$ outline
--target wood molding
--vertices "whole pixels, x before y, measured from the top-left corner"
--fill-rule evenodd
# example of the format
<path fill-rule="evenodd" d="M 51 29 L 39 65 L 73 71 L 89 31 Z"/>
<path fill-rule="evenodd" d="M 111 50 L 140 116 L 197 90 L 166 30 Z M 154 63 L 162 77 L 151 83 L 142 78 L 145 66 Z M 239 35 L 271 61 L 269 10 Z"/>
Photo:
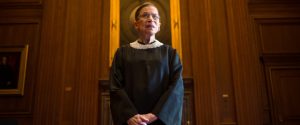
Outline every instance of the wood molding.
<path fill-rule="evenodd" d="M 300 1 L 292 0 L 247 0 L 249 1 L 248 4 L 289 4 L 294 3 L 295 4 L 300 3 Z"/>
<path fill-rule="evenodd" d="M 29 7 L 31 8 L 33 6 L 40 6 L 42 5 L 42 1 L 44 0 L 1 0 L 0 3 L 0 7 L 8 7 L 12 8 L 10 7 L 15 8 L 15 7 L 19 8 Z"/>
<path fill-rule="evenodd" d="M 299 64 L 300 62 L 300 53 L 296 54 L 264 54 L 260 56 L 261 60 L 264 64 L 271 64 L 276 65 L 274 64 L 281 65 L 279 64 L 283 65 L 282 64 L 288 65 Z"/>
<path fill-rule="evenodd" d="M 300 30 L 299 31 L 300 23 L 300 18 L 295 18 L 297 19 L 258 19 L 254 22 L 256 22 L 257 29 L 257 33 L 259 36 L 258 40 L 260 43 L 261 49 L 261 53 L 264 54 L 272 54 L 288 53 L 293 55 L 299 53 L 300 51 L 300 45 L 298 41 L 300 40 L 298 33 Z"/>
<path fill-rule="evenodd" d="M 0 18 L 6 18 L 4 19 L 15 18 L 27 18 L 38 17 L 40 19 L 42 15 L 42 9 L 38 8 L 21 8 L 15 9 L 9 8 L 3 9 L 5 8 L 1 8 L 0 11 Z"/>
<path fill-rule="evenodd" d="M 265 72 L 268 89 L 269 98 L 270 106 L 270 111 L 272 118 L 272 123 L 275 124 L 285 124 L 292 123 L 297 124 L 300 122 L 299 111 L 300 110 L 296 110 L 300 102 L 299 99 L 299 90 L 300 68 L 300 63 L 298 59 L 295 61 L 298 63 L 290 63 L 279 61 L 278 60 L 278 59 L 283 57 L 278 57 L 275 59 L 276 57 L 271 57 L 276 60 L 271 60 L 271 62 L 266 62 L 265 65 Z"/>
<path fill-rule="evenodd" d="M 299 18 L 300 16 L 300 2 L 290 2 L 272 3 L 266 3 L 256 2 L 254 3 L 250 3 L 248 4 L 249 8 L 249 12 L 251 16 L 255 19 L 272 19 L 281 18 L 279 19 L 285 18 L 289 19 L 290 18 Z"/>

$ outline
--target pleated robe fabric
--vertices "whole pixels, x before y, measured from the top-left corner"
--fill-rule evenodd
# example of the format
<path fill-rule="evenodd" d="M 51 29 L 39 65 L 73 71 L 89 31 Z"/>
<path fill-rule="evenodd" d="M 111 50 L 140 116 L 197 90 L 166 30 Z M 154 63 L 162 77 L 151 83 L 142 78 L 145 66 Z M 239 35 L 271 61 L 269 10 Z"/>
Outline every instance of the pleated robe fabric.
<path fill-rule="evenodd" d="M 127 120 L 137 114 L 154 113 L 159 119 L 149 125 L 181 125 L 182 110 L 184 91 L 182 76 L 182 65 L 176 50 L 167 45 L 163 45 L 155 48 L 141 49 L 132 48 L 129 44 L 121 47 L 116 51 L 111 69 L 110 82 L 110 99 L 111 111 L 114 125 L 127 125 Z"/>

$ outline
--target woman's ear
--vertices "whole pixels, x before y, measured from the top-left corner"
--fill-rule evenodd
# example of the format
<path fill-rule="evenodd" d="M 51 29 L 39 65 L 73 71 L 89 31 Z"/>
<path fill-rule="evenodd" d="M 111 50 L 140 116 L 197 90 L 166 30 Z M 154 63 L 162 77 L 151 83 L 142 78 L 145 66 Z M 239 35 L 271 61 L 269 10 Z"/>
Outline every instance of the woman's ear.
<path fill-rule="evenodd" d="M 138 28 L 138 22 L 136 21 L 134 21 L 134 26 L 137 31 Z"/>

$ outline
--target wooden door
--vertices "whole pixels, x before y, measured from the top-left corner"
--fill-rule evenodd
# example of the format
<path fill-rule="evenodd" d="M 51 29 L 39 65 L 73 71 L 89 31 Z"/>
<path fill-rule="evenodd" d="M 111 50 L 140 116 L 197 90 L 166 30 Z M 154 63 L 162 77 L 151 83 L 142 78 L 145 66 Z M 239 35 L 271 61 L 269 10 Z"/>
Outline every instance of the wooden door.
<path fill-rule="evenodd" d="M 274 125 L 300 125 L 300 106 L 299 108 L 300 102 L 300 56 L 285 55 L 281 55 L 271 56 L 269 55 L 264 57 L 265 70 L 267 82 L 267 86 L 269 94 L 269 99 L 270 103 L 272 120 Z"/>
<path fill-rule="evenodd" d="M 299 125 L 300 123 L 300 73 L 300 38 L 299 34 L 300 30 L 300 5 L 299 1 L 291 0 L 250 0 L 249 4 L 249 11 L 256 27 L 255 33 L 257 37 L 259 52 L 261 56 L 265 82 L 262 82 L 262 94 L 265 94 L 264 108 L 265 118 L 264 123 L 268 125 Z"/>

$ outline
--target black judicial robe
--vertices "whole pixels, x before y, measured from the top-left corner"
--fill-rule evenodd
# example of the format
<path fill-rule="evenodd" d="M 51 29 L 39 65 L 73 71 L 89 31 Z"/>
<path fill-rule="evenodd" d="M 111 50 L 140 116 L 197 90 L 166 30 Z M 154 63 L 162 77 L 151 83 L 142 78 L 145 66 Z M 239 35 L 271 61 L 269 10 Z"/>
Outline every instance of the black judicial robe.
<path fill-rule="evenodd" d="M 181 121 L 184 90 L 182 76 L 182 66 L 178 55 L 174 49 L 167 45 L 163 45 L 155 48 L 141 49 L 132 48 L 129 44 L 121 47 L 116 51 L 111 69 L 110 83 L 110 97 L 111 111 L 114 125 L 127 125 L 127 120 L 137 114 L 153 113 L 158 117 L 157 121 L 150 124 L 151 125 L 180 125 Z"/>

